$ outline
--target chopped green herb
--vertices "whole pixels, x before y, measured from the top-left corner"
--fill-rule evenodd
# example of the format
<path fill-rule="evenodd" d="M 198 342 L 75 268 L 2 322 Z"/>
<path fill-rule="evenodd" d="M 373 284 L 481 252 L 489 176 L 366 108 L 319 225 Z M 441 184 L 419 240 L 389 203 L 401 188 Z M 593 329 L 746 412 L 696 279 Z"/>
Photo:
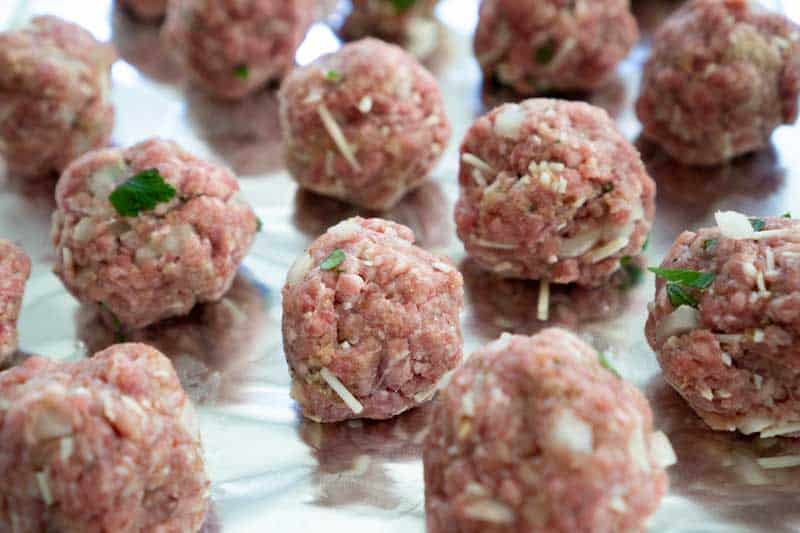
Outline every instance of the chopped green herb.
<path fill-rule="evenodd" d="M 651 236 L 649 233 L 646 238 L 642 247 L 641 251 L 644 252 L 648 249 L 650 242 Z"/>
<path fill-rule="evenodd" d="M 703 272 L 681 269 L 670 269 L 654 268 L 652 267 L 648 269 L 659 277 L 668 281 L 682 286 L 688 288 L 701 289 L 705 289 L 709 287 L 716 277 L 716 274 L 709 272 Z"/>
<path fill-rule="evenodd" d="M 604 352 L 599 353 L 599 362 L 603 367 L 611 372 L 619 378 L 622 377 L 610 361 Z"/>
<path fill-rule="evenodd" d="M 263 223 L 260 217 L 256 217 L 256 220 L 257 232 L 261 232 L 263 227 Z"/>
<path fill-rule="evenodd" d="M 763 219 L 751 218 L 750 220 L 749 218 L 752 228 L 753 226 L 754 231 L 759 231 L 763 230 L 766 224 L 764 220 Z"/>
<path fill-rule="evenodd" d="M 697 309 L 699 303 L 687 292 L 679 285 L 668 281 L 666 288 L 668 297 L 672 306 L 676 308 L 686 304 Z"/>
<path fill-rule="evenodd" d="M 128 179 L 114 190 L 109 197 L 109 201 L 114 207 L 119 215 L 126 217 L 138 216 L 143 211 L 153 210 L 159 203 L 167 202 L 176 196 L 176 191 L 159 173 L 157 169 L 153 168 L 141 172 Z"/>
<path fill-rule="evenodd" d="M 792 217 L 792 216 L 791 212 L 787 212 L 783 214 L 782 217 L 783 218 L 791 219 Z"/>
<path fill-rule="evenodd" d="M 241 65 L 234 67 L 233 72 L 235 76 L 243 80 L 247 79 L 249 75 L 249 69 L 247 65 Z"/>
<path fill-rule="evenodd" d="M 331 270 L 335 269 L 341 265 L 344 261 L 346 256 L 344 252 L 340 249 L 335 249 L 320 265 L 321 270 Z"/>
<path fill-rule="evenodd" d="M 610 182 L 606 182 L 608 183 L 603 183 L 601 188 L 604 195 L 605 194 L 606 194 L 613 191 L 614 189 L 614 184 Z"/>
<path fill-rule="evenodd" d="M 702 246 L 704 251 L 712 251 L 718 244 L 718 240 L 716 239 L 706 239 L 705 241 L 704 239 Z"/>
<path fill-rule="evenodd" d="M 416 0 L 391 0 L 391 1 L 395 8 L 397 12 L 402 12 L 407 10 L 411 8 L 416 2 Z"/>
<path fill-rule="evenodd" d="M 324 73 L 325 80 L 332 82 L 337 83 L 342 80 L 342 74 L 336 70 L 330 69 Z"/>
<path fill-rule="evenodd" d="M 626 289 L 635 286 L 642 280 L 643 272 L 640 266 L 636 264 L 631 256 L 623 256 L 620 260 L 621 267 L 627 278 L 622 284 L 622 288 Z"/>
<path fill-rule="evenodd" d="M 555 56 L 556 50 L 556 44 L 552 39 L 536 50 L 535 55 L 536 62 L 541 65 L 546 65 L 550 63 Z"/>

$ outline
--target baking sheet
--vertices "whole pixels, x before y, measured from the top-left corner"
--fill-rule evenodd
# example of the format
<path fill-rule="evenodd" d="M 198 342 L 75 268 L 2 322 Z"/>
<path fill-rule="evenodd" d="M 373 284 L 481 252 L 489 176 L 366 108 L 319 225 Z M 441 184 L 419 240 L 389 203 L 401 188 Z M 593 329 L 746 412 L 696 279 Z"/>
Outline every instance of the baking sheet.
<path fill-rule="evenodd" d="M 358 210 L 297 189 L 283 169 L 274 91 L 266 91 L 238 104 L 221 104 L 186 86 L 179 71 L 160 53 L 156 27 L 136 23 L 105 0 L 29 0 L 0 0 L 0 27 L 20 25 L 34 13 L 52 13 L 80 23 L 100 38 L 115 41 L 122 58 L 113 66 L 113 98 L 118 115 L 112 142 L 127 146 L 153 134 L 174 139 L 197 155 L 230 165 L 239 173 L 244 193 L 265 223 L 232 291 L 222 303 L 200 307 L 189 318 L 173 320 L 142 332 L 136 339 L 150 342 L 170 355 L 198 407 L 214 506 L 203 531 L 245 532 L 249 531 L 306 532 L 322 527 L 328 532 L 424 532 L 424 500 L 420 449 L 430 410 L 424 407 L 385 423 L 355 422 L 325 426 L 301 420 L 289 396 L 289 379 L 280 336 L 280 289 L 291 262 L 324 229 Z M 786 439 L 761 440 L 708 431 L 658 375 L 655 358 L 645 342 L 643 328 L 654 281 L 650 276 L 633 291 L 562 292 L 554 295 L 554 316 L 605 352 L 625 377 L 643 388 L 653 404 L 657 422 L 674 443 L 680 462 L 670 469 L 671 491 L 650 523 L 651 532 L 796 531 L 800 526 L 800 469 L 761 470 L 757 457 L 800 453 L 800 444 Z M 462 267 L 467 287 L 467 306 L 463 318 L 466 354 L 505 331 L 531 333 L 543 326 L 535 320 L 536 284 L 492 279 L 466 260 L 452 223 L 452 205 L 457 193 L 457 144 L 474 118 L 509 95 L 481 88 L 480 73 L 471 53 L 471 34 L 477 19 L 477 0 L 443 0 L 438 11 L 444 35 L 429 65 L 441 82 L 455 136 L 432 181 L 384 216 L 412 226 L 423 246 L 449 255 Z M 800 210 L 800 128 L 782 127 L 767 150 L 719 169 L 700 171 L 680 167 L 651 146 L 640 144 L 649 167 L 659 185 L 658 214 L 648 253 L 650 264 L 657 263 L 679 230 L 712 224 L 713 211 L 724 207 L 762 216 Z M 76 358 L 114 341 L 113 335 L 67 294 L 50 270 L 54 253 L 48 240 L 53 185 L 6 182 L 0 185 L 0 236 L 20 242 L 35 261 L 20 320 L 21 357 L 34 353 L 62 359 Z M 637 140 L 640 128 L 632 109 L 641 65 L 647 54 L 647 34 L 680 2 L 667 0 L 633 0 L 644 36 L 608 87 L 589 98 L 612 113 L 629 139 Z M 313 27 L 297 58 L 303 63 L 340 46 L 334 34 L 322 22 Z M 763 2 L 800 20 L 800 1 Z M 335 0 L 320 0 L 321 16 L 335 23 L 340 19 L 327 11 Z"/>

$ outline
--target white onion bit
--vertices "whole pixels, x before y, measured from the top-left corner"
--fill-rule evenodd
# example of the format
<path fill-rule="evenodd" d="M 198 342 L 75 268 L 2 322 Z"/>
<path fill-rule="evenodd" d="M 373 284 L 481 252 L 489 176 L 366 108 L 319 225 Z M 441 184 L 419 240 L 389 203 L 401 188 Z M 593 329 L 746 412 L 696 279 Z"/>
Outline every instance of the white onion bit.
<path fill-rule="evenodd" d="M 464 163 L 472 166 L 483 172 L 490 174 L 496 174 L 496 171 L 487 163 L 473 154 L 469 153 L 463 153 L 462 156 L 462 160 Z"/>
<path fill-rule="evenodd" d="M 740 213 L 732 211 L 717 211 L 715 215 L 716 222 L 723 236 L 732 239 L 748 239 L 753 238 L 755 231 L 748 217 Z"/>
<path fill-rule="evenodd" d="M 355 414 L 360 414 L 364 410 L 363 406 L 349 390 L 343 385 L 341 381 L 326 368 L 322 368 L 320 372 L 321 376 L 331 388 Z"/>
<path fill-rule="evenodd" d="M 666 468 L 677 463 L 677 457 L 671 444 L 667 436 L 662 431 L 656 431 L 651 435 L 650 442 L 651 453 L 657 465 L 661 468 Z"/>
<path fill-rule="evenodd" d="M 686 305 L 682 305 L 665 318 L 661 323 L 657 331 L 657 338 L 661 340 L 667 339 L 673 336 L 689 332 L 697 328 L 701 322 L 701 317 L 698 310 Z"/>

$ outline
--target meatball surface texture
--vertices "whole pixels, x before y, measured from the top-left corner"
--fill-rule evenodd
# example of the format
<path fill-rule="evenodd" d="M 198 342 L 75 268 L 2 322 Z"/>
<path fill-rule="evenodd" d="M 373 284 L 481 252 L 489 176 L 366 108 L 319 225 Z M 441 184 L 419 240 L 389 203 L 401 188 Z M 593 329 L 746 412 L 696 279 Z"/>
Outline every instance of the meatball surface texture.
<path fill-rule="evenodd" d="M 258 227 L 258 219 L 240 194 L 237 179 L 228 169 L 193 156 L 171 141 L 150 139 L 126 149 L 109 149 L 89 153 L 73 163 L 63 174 L 56 188 L 57 209 L 53 216 L 52 237 L 57 252 L 54 270 L 74 296 L 83 302 L 98 305 L 112 321 L 125 328 L 141 328 L 167 317 L 185 315 L 198 303 L 218 300 L 229 289 L 237 270 L 253 241 Z M 111 202 L 111 194 L 125 188 L 129 194 L 128 202 L 138 201 L 144 196 L 164 191 L 164 186 L 173 189 L 173 196 L 146 209 L 124 214 Z"/>
<path fill-rule="evenodd" d="M 662 432 L 653 432 L 651 410 L 643 394 L 603 366 L 596 351 L 566 330 L 548 329 L 532 337 L 505 335 L 475 352 L 457 371 L 435 400 L 430 431 L 423 446 L 428 533 L 543 533 L 587 531 L 641 532 L 647 518 L 656 510 L 669 482 L 664 469 L 676 459 L 668 440 Z"/>
<path fill-rule="evenodd" d="M 198 532 L 208 509 L 208 481 L 204 469 L 201 444 L 192 407 L 167 357 L 143 344 L 119 344 L 79 362 L 59 362 L 35 356 L 0 375 L 0 527 L 19 533 L 35 533 L 44 531 L 137 533 L 143 531 Z"/>
<path fill-rule="evenodd" d="M 446 258 L 436 256 L 414 245 L 414 236 L 407 227 L 380 219 L 351 218 L 329 229 L 295 263 L 288 274 L 283 291 L 283 333 L 284 349 L 292 376 L 292 396 L 299 404 L 304 416 L 316 421 L 331 422 L 354 418 L 386 419 L 428 401 L 435 393 L 439 380 L 462 360 L 462 343 L 459 314 L 463 306 L 463 281 L 461 275 Z"/>

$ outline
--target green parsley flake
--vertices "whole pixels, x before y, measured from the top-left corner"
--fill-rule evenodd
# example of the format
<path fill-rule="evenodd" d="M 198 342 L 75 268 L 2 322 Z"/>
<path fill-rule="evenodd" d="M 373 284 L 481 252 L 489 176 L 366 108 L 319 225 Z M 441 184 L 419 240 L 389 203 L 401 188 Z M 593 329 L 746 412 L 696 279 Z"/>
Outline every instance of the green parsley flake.
<path fill-rule="evenodd" d="M 672 306 L 677 308 L 683 305 L 687 305 L 695 308 L 699 305 L 696 299 L 694 298 L 678 284 L 672 282 L 668 282 L 666 288 L 668 297 Z"/>
<path fill-rule="evenodd" d="M 336 70 L 330 69 L 324 73 L 324 78 L 328 81 L 335 83 L 337 83 L 342 80 L 342 74 Z"/>
<path fill-rule="evenodd" d="M 401 13 L 413 7 L 417 0 L 391 0 L 391 2 L 398 13 Z"/>
<path fill-rule="evenodd" d="M 235 76 L 243 80 L 247 79 L 249 75 L 249 69 L 247 65 L 241 65 L 234 67 L 233 72 Z"/>
<path fill-rule="evenodd" d="M 257 232 L 261 232 L 263 227 L 263 223 L 260 217 L 256 217 L 256 220 Z"/>
<path fill-rule="evenodd" d="M 648 248 L 650 243 L 651 237 L 651 236 L 652 235 L 648 234 L 645 240 L 641 250 L 643 252 L 647 251 Z"/>
<path fill-rule="evenodd" d="M 782 217 L 783 218 L 791 219 L 792 217 L 792 216 L 791 212 L 787 212 L 783 214 Z"/>
<path fill-rule="evenodd" d="M 601 365 L 606 369 L 611 372 L 619 378 L 622 377 L 613 365 L 608 358 L 605 353 L 601 352 L 598 357 L 599 357 L 599 361 Z"/>
<path fill-rule="evenodd" d="M 542 46 L 537 49 L 535 53 L 535 59 L 538 64 L 542 65 L 546 65 L 550 63 L 555 56 L 556 52 L 556 46 L 555 42 L 551 40 Z"/>
<path fill-rule="evenodd" d="M 156 168 L 152 168 L 141 172 L 133 176 L 117 187 L 109 196 L 109 200 L 116 210 L 118 214 L 124 217 L 136 217 L 143 211 L 153 210 L 160 203 L 167 202 L 174 198 L 177 192 L 175 188 L 165 181 Z"/>
<path fill-rule="evenodd" d="M 707 239 L 703 241 L 702 247 L 704 251 L 712 251 L 718 244 L 718 240 L 716 239 Z"/>
<path fill-rule="evenodd" d="M 709 287 L 716 277 L 716 274 L 709 272 L 703 272 L 681 269 L 670 269 L 654 268 L 652 267 L 648 269 L 660 278 L 687 288 L 691 288 L 704 290 Z"/>
<path fill-rule="evenodd" d="M 765 221 L 762 219 L 752 218 L 750 219 L 749 219 L 752 227 L 754 231 L 759 231 L 763 230 L 766 225 Z"/>
<path fill-rule="evenodd" d="M 321 270 L 331 270 L 335 269 L 341 265 L 344 261 L 346 257 L 345 253 L 340 249 L 336 249 L 325 259 L 324 259 L 320 265 Z"/>
<path fill-rule="evenodd" d="M 631 256 L 623 256 L 620 260 L 620 264 L 623 271 L 627 278 L 622 284 L 622 288 L 625 289 L 635 286 L 643 279 L 643 272 L 639 265 L 635 263 Z"/>
<path fill-rule="evenodd" d="M 608 182 L 602 184 L 602 190 L 603 194 L 611 193 L 614 189 L 614 184 L 610 182 Z"/>

